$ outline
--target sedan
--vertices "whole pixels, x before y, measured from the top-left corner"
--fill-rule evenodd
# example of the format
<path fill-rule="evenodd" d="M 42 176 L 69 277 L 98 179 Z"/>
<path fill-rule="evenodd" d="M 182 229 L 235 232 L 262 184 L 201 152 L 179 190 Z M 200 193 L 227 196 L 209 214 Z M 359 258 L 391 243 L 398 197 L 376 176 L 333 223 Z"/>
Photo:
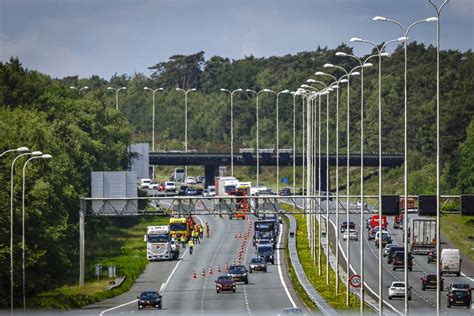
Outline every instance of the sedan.
<path fill-rule="evenodd" d="M 219 276 L 215 281 L 216 287 L 216 291 L 218 294 L 222 291 L 231 291 L 235 293 L 236 291 L 236 286 L 234 280 L 231 276 Z"/>
<path fill-rule="evenodd" d="M 248 284 L 249 281 L 248 280 L 247 270 L 245 266 L 243 265 L 233 265 L 229 267 L 228 271 L 227 276 L 231 276 L 235 282 L 239 281 Z"/>
<path fill-rule="evenodd" d="M 197 184 L 197 182 L 195 178 L 196 177 L 187 177 L 186 180 L 186 184 Z"/>
<path fill-rule="evenodd" d="M 138 297 L 137 295 L 138 303 L 138 309 L 140 310 L 147 307 L 162 309 L 162 296 L 156 291 L 143 291 Z"/>
<path fill-rule="evenodd" d="M 186 188 L 185 195 L 190 196 L 194 196 L 198 194 L 196 188 L 191 187 L 187 187 L 189 188 Z"/>
<path fill-rule="evenodd" d="M 428 288 L 432 288 L 436 289 L 437 287 L 437 276 L 434 274 L 427 274 L 420 278 L 422 282 L 422 286 L 421 287 L 423 291 L 427 289 Z M 441 292 L 443 289 L 443 279 L 441 279 L 440 286 Z"/>
<path fill-rule="evenodd" d="M 384 249 L 383 253 L 383 257 L 389 256 L 388 255 L 390 248 L 397 246 L 396 244 L 387 244 Z"/>
<path fill-rule="evenodd" d="M 353 240 L 358 241 L 358 233 L 357 231 L 353 229 L 349 229 L 349 232 L 348 231 L 348 230 L 345 230 L 343 234 L 343 240 L 347 240 L 349 238 L 349 240 Z M 349 236 L 347 235 L 349 234 Z"/>
<path fill-rule="evenodd" d="M 267 272 L 267 265 L 266 261 L 263 258 L 257 257 L 253 258 L 252 257 L 251 261 L 249 265 L 249 272 L 252 273 L 252 271 L 262 271 Z"/>
<path fill-rule="evenodd" d="M 389 287 L 388 285 L 388 297 L 390 300 L 395 297 L 400 297 L 404 298 L 405 296 L 405 282 L 394 281 Z M 411 300 L 411 287 L 409 287 L 408 290 L 408 300 Z"/>

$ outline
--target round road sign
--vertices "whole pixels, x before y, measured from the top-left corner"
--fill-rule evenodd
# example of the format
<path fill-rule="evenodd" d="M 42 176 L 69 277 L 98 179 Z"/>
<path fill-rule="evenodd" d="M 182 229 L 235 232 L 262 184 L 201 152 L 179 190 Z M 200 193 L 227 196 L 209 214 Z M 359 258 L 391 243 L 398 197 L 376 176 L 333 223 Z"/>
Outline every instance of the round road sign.
<path fill-rule="evenodd" d="M 349 281 L 351 286 L 355 288 L 359 288 L 361 285 L 361 276 L 356 274 L 351 276 Z"/>

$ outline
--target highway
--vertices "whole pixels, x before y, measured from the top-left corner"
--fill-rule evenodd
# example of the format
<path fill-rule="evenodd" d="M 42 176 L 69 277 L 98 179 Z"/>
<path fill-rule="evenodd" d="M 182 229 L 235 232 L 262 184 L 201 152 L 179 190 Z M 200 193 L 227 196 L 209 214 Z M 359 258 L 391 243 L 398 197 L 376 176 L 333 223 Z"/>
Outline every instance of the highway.
<path fill-rule="evenodd" d="M 209 223 L 211 236 L 195 246 L 192 256 L 186 248 L 183 257 L 178 261 L 151 262 L 129 291 L 117 297 L 100 302 L 72 312 L 77 315 L 115 315 L 138 312 L 137 308 L 136 297 L 140 292 L 149 289 L 163 290 L 163 310 L 142 310 L 139 314 L 182 315 L 221 315 L 225 313 L 229 315 L 278 315 L 284 307 L 292 307 L 294 301 L 296 306 L 303 308 L 294 291 L 288 278 L 284 262 L 280 263 L 283 271 L 278 272 L 279 262 L 268 266 L 268 273 L 256 272 L 249 274 L 249 284 L 238 283 L 236 293 L 216 293 L 214 282 L 218 275 L 223 274 L 226 263 L 230 266 L 234 261 L 238 262 L 238 255 L 242 246 L 244 250 L 242 264 L 247 263 L 255 253 L 250 239 L 243 244 L 243 234 L 252 231 L 253 222 L 245 220 L 230 220 L 226 217 L 222 218 L 215 216 L 197 216 L 200 221 Z M 278 245 L 281 261 L 284 261 L 283 243 Z M 220 267 L 222 274 L 216 271 Z M 196 279 L 192 278 L 195 271 Z M 209 268 L 213 268 L 210 275 Z M 242 237 L 238 238 L 240 233 Z M 204 276 L 201 275 L 204 270 Z"/>
<path fill-rule="evenodd" d="M 412 288 L 412 299 L 409 303 L 409 310 L 414 311 L 418 314 L 431 315 L 435 314 L 436 300 L 436 291 L 432 289 L 421 290 L 421 277 L 425 274 L 436 274 L 436 263 L 427 263 L 427 257 L 423 255 L 415 255 L 413 261 L 413 271 L 409 271 L 409 284 Z M 364 229 L 364 235 L 359 237 L 359 241 L 350 240 L 351 266 L 360 275 L 360 242 L 364 241 L 364 263 L 365 283 L 374 291 L 378 294 L 378 251 L 373 240 L 369 241 L 367 235 L 366 229 Z M 392 265 L 387 264 L 387 260 L 384 256 L 383 261 L 383 294 L 385 305 L 385 309 L 395 311 L 400 313 L 404 313 L 404 299 L 400 298 L 388 299 L 388 291 L 387 287 L 394 281 L 404 281 L 404 273 L 403 268 L 393 272 Z M 448 309 L 447 304 L 446 289 L 441 294 L 441 306 L 443 314 L 456 315 L 471 315 L 472 310 L 461 307 L 454 306 Z M 473 271 L 465 271 L 463 268 L 463 272 L 471 277 L 448 275 L 444 275 L 444 288 L 451 283 L 464 283 L 473 284 Z M 389 224 L 388 229 L 393 239 L 393 243 L 403 246 L 403 231 L 398 229 L 393 229 L 393 217 L 388 217 Z M 340 239 L 339 248 L 342 252 L 341 261 L 345 267 L 346 249 L 346 242 L 342 240 L 342 234 L 340 234 Z M 334 231 L 335 227 L 335 215 L 334 211 L 330 215 L 330 234 L 333 241 L 335 237 Z M 360 231 L 360 214 L 351 214 L 350 220 L 356 224 L 356 230 Z M 342 213 L 340 208 L 339 223 L 346 221 L 346 212 Z M 372 214 L 365 214 L 363 224 L 365 228 L 365 222 Z M 409 218 L 417 215 L 409 212 Z M 335 206 L 335 202 L 333 202 L 330 207 Z M 325 208 L 325 202 L 321 205 Z M 370 292 L 366 290 L 366 295 Z M 345 203 L 342 204 L 345 209 Z"/>

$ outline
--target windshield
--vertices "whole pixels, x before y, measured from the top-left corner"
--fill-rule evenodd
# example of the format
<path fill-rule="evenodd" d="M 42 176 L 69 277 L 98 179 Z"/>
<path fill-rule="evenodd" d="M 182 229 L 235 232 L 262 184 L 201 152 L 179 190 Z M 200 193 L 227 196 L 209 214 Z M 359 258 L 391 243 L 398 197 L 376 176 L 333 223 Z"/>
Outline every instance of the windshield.
<path fill-rule="evenodd" d="M 184 223 L 173 223 L 171 224 L 170 225 L 170 231 L 186 231 L 187 229 L 187 225 Z"/>
<path fill-rule="evenodd" d="M 141 293 L 140 298 L 142 300 L 151 300 L 156 299 L 158 298 L 158 294 L 157 292 L 153 292 L 149 291 L 151 292 L 145 292 Z"/>
<path fill-rule="evenodd" d="M 404 283 L 395 283 L 391 286 L 395 287 L 399 287 L 404 288 L 405 287 Z"/>
<path fill-rule="evenodd" d="M 464 290 L 457 290 L 452 292 L 453 294 L 454 295 L 458 297 L 466 297 L 468 292 Z"/>
<path fill-rule="evenodd" d="M 268 232 L 258 232 L 258 238 L 263 239 L 268 239 L 272 238 L 272 234 L 269 230 Z"/>
<path fill-rule="evenodd" d="M 231 266 L 229 269 L 229 273 L 234 274 L 239 274 L 244 273 L 246 272 L 246 268 L 243 266 Z"/>
<path fill-rule="evenodd" d="M 147 242 L 152 243 L 162 243 L 169 242 L 170 239 L 168 234 L 159 235 L 149 234 L 151 235 L 147 235 Z"/>
<path fill-rule="evenodd" d="M 260 248 L 259 246 L 257 251 L 260 252 L 272 252 L 273 250 L 274 249 L 270 246 L 261 246 Z"/>
<path fill-rule="evenodd" d="M 268 223 L 257 223 L 255 227 L 256 230 L 261 231 L 270 231 L 271 229 L 271 225 Z"/>
<path fill-rule="evenodd" d="M 172 182 L 166 182 L 165 185 L 170 186 L 174 186 L 174 183 Z"/>
<path fill-rule="evenodd" d="M 454 284 L 453 283 L 452 288 L 463 289 L 470 289 L 470 285 L 468 284 Z"/>
<path fill-rule="evenodd" d="M 263 263 L 264 261 L 264 259 L 260 258 L 253 258 L 251 261 L 251 263 Z"/>
<path fill-rule="evenodd" d="M 232 282 L 233 280 L 232 276 L 219 276 L 217 280 L 219 282 Z"/>

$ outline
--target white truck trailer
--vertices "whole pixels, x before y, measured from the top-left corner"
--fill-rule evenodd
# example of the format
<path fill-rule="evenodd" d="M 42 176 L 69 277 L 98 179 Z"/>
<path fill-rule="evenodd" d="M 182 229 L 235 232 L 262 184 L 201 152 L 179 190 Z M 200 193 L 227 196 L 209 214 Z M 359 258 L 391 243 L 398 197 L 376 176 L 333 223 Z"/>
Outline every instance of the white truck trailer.
<path fill-rule="evenodd" d="M 162 260 L 177 260 L 179 256 L 179 248 L 178 243 L 171 238 L 169 226 L 147 226 L 147 233 L 144 237 L 144 240 L 147 244 L 147 258 L 149 261 Z"/>

